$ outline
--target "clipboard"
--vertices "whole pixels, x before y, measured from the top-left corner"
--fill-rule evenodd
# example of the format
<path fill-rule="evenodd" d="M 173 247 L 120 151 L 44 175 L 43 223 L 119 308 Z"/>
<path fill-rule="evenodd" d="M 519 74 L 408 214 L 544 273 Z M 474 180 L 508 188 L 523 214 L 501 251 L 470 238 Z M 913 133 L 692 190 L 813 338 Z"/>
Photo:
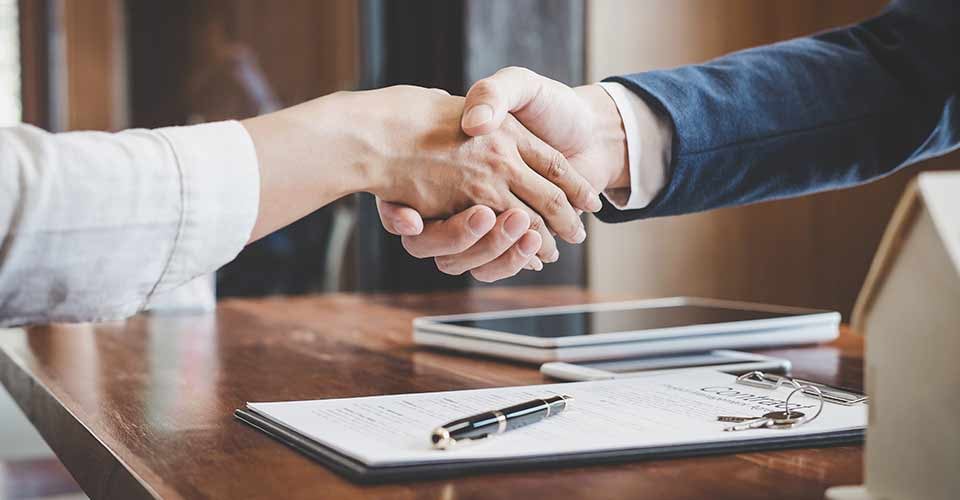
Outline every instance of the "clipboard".
<path fill-rule="evenodd" d="M 234 412 L 237 419 L 359 484 L 443 478 L 470 474 L 617 463 L 643 460 L 857 444 L 864 440 L 867 417 L 865 404 L 823 404 L 823 398 L 789 405 L 797 411 L 818 408 L 816 415 L 824 414 L 821 420 L 790 429 L 758 429 L 727 433 L 727 424 L 714 416 L 724 415 L 757 416 L 786 406 L 798 389 L 787 383 L 757 390 L 737 380 L 737 376 L 705 369 L 647 377 L 426 393 L 267 403 L 250 403 Z M 575 406 L 560 415 L 498 437 L 446 451 L 430 449 L 429 433 L 438 424 L 479 411 L 488 411 L 493 403 L 525 401 L 555 393 L 572 394 Z"/>
<path fill-rule="evenodd" d="M 351 481 L 360 484 L 377 484 L 446 478 L 469 475 L 595 465 L 605 465 L 641 461 L 803 448 L 840 446 L 862 444 L 864 440 L 865 430 L 845 431 L 814 436 L 773 436 L 768 439 L 757 439 L 741 442 L 715 443 L 621 450 L 561 455 L 439 464 L 422 464 L 379 467 L 366 465 L 334 449 L 319 443 L 295 431 L 279 426 L 250 410 L 238 409 L 235 413 L 235 418 L 327 467 Z"/>

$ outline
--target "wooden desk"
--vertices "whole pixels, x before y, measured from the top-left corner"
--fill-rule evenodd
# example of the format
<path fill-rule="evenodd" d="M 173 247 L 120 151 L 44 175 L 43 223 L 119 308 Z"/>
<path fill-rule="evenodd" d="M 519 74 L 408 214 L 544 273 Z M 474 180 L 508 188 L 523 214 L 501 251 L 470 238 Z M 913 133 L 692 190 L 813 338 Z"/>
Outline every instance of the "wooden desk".
<path fill-rule="evenodd" d="M 140 316 L 124 323 L 89 326 L 54 326 L 0 334 L 0 379 L 91 498 L 393 498 L 622 498 L 821 498 L 826 486 L 862 482 L 862 448 L 858 446 L 639 462 L 620 465 L 541 470 L 379 486 L 357 486 L 232 418 L 232 411 L 247 401 L 311 399 L 473 388 L 544 382 L 536 367 L 465 357 L 416 348 L 411 344 L 411 320 L 418 315 L 514 307 L 565 304 L 623 297 L 600 297 L 573 288 L 493 289 L 423 295 L 338 295 L 223 302 L 214 316 Z M 862 342 L 846 332 L 832 345 L 772 351 L 794 361 L 797 375 L 857 387 L 861 385 Z"/>

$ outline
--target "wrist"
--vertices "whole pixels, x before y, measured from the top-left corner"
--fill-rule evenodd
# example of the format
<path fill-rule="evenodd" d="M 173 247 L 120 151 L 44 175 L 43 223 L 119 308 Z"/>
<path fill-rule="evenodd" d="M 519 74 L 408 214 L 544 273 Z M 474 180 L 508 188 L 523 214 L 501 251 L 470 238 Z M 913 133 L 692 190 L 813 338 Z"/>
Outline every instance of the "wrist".
<path fill-rule="evenodd" d="M 593 143 L 592 148 L 596 148 L 598 152 L 595 162 L 601 173 L 598 177 L 603 180 L 602 185 L 596 187 L 601 190 L 630 187 L 629 161 L 627 146 L 627 139 L 622 119 L 616 104 L 610 96 L 600 85 L 592 84 L 573 88 L 578 96 L 585 101 L 593 116 Z"/>
<path fill-rule="evenodd" d="M 344 97 L 334 94 L 275 112 L 241 121 L 254 143 L 260 175 L 260 199 L 258 219 L 251 240 L 256 239 L 348 194 L 369 190 L 373 186 L 370 148 L 365 145 L 366 139 L 361 135 L 366 127 L 343 125 L 352 122 L 349 116 L 339 115 L 350 111 L 344 107 Z"/>
<path fill-rule="evenodd" d="M 376 102 L 376 97 L 372 91 L 342 91 L 325 97 L 327 109 L 324 115 L 329 119 L 322 125 L 325 130 L 321 133 L 330 141 L 326 153 L 333 156 L 344 194 L 367 192 L 381 197 L 389 187 L 391 178 L 387 168 L 390 164 L 388 157 L 390 139 L 388 117 L 383 116 L 380 104 Z"/>

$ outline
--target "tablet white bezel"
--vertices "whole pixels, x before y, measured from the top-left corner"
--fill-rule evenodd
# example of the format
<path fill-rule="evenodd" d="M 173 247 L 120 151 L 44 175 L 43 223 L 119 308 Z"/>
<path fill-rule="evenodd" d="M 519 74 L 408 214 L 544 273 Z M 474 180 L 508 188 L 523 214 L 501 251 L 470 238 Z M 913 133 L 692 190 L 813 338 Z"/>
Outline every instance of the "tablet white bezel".
<path fill-rule="evenodd" d="M 838 326 L 824 323 L 795 329 L 779 329 L 717 335 L 659 339 L 651 341 L 633 341 L 552 348 L 534 347 L 420 330 L 413 331 L 415 344 L 471 354 L 479 354 L 531 363 L 542 363 L 554 361 L 581 362 L 620 359 L 628 357 L 651 356 L 718 349 L 748 349 L 771 348 L 831 341 L 838 336 Z"/>
<path fill-rule="evenodd" d="M 540 368 L 541 373 L 552 378 L 570 381 L 603 380 L 617 378 L 631 378 L 662 374 L 668 372 L 709 369 L 729 373 L 745 372 L 754 370 L 783 372 L 789 374 L 793 364 L 789 360 L 753 353 L 730 350 L 713 350 L 706 353 L 689 353 L 688 356 L 698 354 L 711 357 L 715 364 L 705 363 L 696 365 L 656 368 L 626 372 L 615 372 L 589 365 L 596 362 L 551 362 L 543 363 Z M 738 362 L 732 363 L 718 363 L 724 360 L 733 360 Z M 671 356 L 682 356 L 679 354 Z"/>
<path fill-rule="evenodd" d="M 672 297 L 667 298 L 532 308 L 489 312 L 420 317 L 413 320 L 414 331 L 497 342 L 539 348 L 555 348 L 613 343 L 639 342 L 689 337 L 740 334 L 756 331 L 798 328 L 827 324 L 839 325 L 840 317 L 838 312 L 736 301 L 690 297 Z M 495 319 L 543 314 L 569 313 L 677 306 L 681 305 L 696 305 L 790 314 L 803 314 L 798 316 L 695 325 L 644 330 L 615 332 L 591 335 L 549 338 L 533 337 L 478 328 L 445 324 L 440 321 Z"/>

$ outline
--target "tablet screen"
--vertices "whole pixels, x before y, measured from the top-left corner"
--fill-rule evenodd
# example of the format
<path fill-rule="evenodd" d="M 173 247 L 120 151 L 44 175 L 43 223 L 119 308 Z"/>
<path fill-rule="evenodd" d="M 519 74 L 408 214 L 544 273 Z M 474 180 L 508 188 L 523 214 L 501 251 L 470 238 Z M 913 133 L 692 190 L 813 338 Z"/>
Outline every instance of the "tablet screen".
<path fill-rule="evenodd" d="M 661 307 L 585 312 L 557 313 L 538 315 L 517 316 L 506 318 L 448 321 L 440 322 L 446 324 L 490 330 L 543 338 L 553 338 L 630 331 L 650 330 L 654 329 L 766 319 L 805 315 L 810 313 L 792 313 L 774 312 L 694 305 L 678 305 Z"/>

